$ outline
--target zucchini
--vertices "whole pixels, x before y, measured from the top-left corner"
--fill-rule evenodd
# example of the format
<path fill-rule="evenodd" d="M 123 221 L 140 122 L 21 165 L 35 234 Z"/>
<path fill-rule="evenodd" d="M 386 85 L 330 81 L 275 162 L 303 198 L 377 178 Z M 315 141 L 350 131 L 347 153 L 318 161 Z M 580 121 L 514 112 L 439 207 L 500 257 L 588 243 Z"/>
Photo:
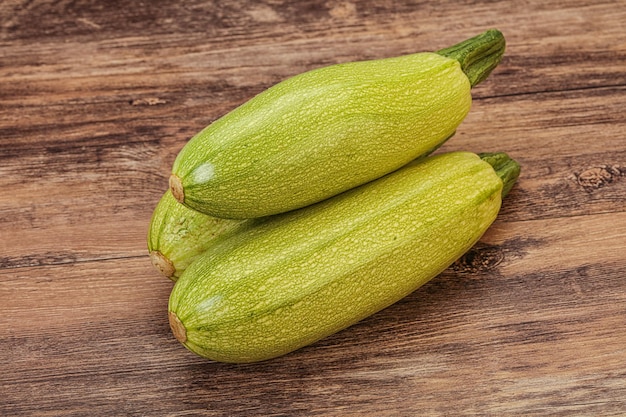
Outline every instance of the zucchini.
<path fill-rule="evenodd" d="M 163 275 L 175 281 L 195 258 L 220 239 L 244 229 L 259 221 L 255 219 L 245 220 L 223 219 L 210 216 L 193 210 L 179 203 L 168 190 L 160 199 L 152 215 L 148 232 L 147 241 L 149 253 L 152 263 Z"/>
<path fill-rule="evenodd" d="M 401 299 L 440 273 L 463 254 L 481 237 L 497 216 L 503 195 L 517 179 L 520 167 L 505 154 L 487 154 L 480 156 L 466 152 L 454 152 L 429 157 L 406 166 L 381 178 L 314 205 L 270 218 L 264 222 L 225 239 L 210 248 L 191 265 L 174 285 L 169 301 L 169 322 L 175 337 L 190 350 L 209 359 L 226 362 L 253 362 L 273 358 L 300 348 L 347 327 Z"/>
<path fill-rule="evenodd" d="M 170 187 L 177 200 L 196 210 L 221 218 L 255 218 L 284 212 L 312 204 L 382 176 L 434 150 L 453 134 L 470 110 L 472 86 L 482 81 L 500 61 L 506 43 L 498 30 L 492 30 L 436 53 L 418 53 L 399 57 L 334 65 L 309 71 L 278 83 L 209 125 L 190 140 L 177 155 L 170 178 Z"/>

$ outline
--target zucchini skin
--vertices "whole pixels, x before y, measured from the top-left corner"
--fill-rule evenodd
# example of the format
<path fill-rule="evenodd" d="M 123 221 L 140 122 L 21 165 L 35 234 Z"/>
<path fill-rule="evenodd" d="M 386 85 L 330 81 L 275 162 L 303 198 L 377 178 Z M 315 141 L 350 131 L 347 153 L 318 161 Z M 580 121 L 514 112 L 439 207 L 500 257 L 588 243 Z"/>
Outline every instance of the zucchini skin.
<path fill-rule="evenodd" d="M 196 257 L 220 240 L 231 234 L 241 231 L 260 221 L 260 219 L 237 220 L 216 218 L 193 210 L 179 203 L 172 195 L 171 191 L 167 190 L 156 205 L 151 218 L 147 238 L 147 244 L 152 264 L 165 276 L 175 281 Z"/>
<path fill-rule="evenodd" d="M 471 84 L 457 60 L 434 53 L 420 53 L 400 57 L 340 64 L 314 70 L 292 77 L 268 89 L 214 122 L 191 139 L 178 154 L 173 166 L 170 185 L 177 199 L 193 209 L 221 218 L 253 218 L 271 215 L 307 206 L 389 173 L 436 148 L 452 135 L 469 112 L 471 104 Z"/>
<path fill-rule="evenodd" d="M 339 64 L 309 71 L 278 83 L 209 125 L 190 140 L 179 153 L 173 165 L 170 187 L 177 200 L 196 210 L 221 218 L 255 218 L 285 212 L 312 204 L 377 178 L 429 153 L 451 136 L 470 110 L 472 87 L 486 78 L 499 63 L 505 49 L 504 36 L 497 30 L 493 29 L 437 52 L 416 53 L 399 57 Z"/>
<path fill-rule="evenodd" d="M 174 334 L 189 350 L 209 359 L 226 362 L 252 362 L 270 359 L 291 352 L 345 328 L 398 301 L 440 273 L 470 248 L 495 220 L 501 205 L 503 182 L 491 165 L 472 153 L 454 152 L 429 157 L 417 163 L 413 163 L 381 178 L 314 205 L 270 218 L 265 222 L 236 234 L 211 247 L 186 270 L 173 288 L 169 302 L 169 320 Z"/>

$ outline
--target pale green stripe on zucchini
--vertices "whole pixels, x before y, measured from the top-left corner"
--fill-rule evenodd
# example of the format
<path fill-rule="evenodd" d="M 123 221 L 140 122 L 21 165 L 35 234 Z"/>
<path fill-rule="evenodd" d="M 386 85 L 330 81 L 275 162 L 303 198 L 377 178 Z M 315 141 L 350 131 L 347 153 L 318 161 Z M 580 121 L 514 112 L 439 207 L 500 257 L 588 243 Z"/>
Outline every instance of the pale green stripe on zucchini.
<path fill-rule="evenodd" d="M 347 327 L 403 298 L 437 275 L 469 249 L 483 234 L 496 218 L 501 204 L 502 192 L 515 182 L 520 170 L 516 163 L 499 164 L 495 171 L 488 161 L 504 161 L 500 156 L 481 160 L 475 153 L 455 152 L 433 156 L 406 166 L 381 178 L 314 205 L 273 217 L 258 225 L 233 235 L 210 248 L 185 271 L 173 288 L 169 303 L 170 324 L 175 335 L 188 349 L 206 358 L 228 362 L 250 362 L 268 359 L 288 353 Z"/>

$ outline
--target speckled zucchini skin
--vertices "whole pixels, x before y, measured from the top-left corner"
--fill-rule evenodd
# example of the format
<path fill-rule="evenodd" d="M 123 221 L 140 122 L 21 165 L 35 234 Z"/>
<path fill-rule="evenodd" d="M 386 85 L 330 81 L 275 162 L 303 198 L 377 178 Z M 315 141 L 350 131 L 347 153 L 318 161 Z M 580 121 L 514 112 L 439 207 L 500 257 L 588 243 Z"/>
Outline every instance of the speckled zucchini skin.
<path fill-rule="evenodd" d="M 486 77 L 499 61 L 504 49 L 504 41 L 500 32 L 492 31 L 463 43 L 457 48 L 440 53 L 418 53 L 400 57 L 340 64 L 314 70 L 292 77 L 268 89 L 208 126 L 189 141 L 178 155 L 173 166 L 170 184 L 176 198 L 191 208 L 217 217 L 232 218 L 252 218 L 280 213 L 309 205 L 384 175 L 435 149 L 453 134 L 470 110 L 472 85 Z"/>
<path fill-rule="evenodd" d="M 403 298 L 437 275 L 463 254 L 481 237 L 497 216 L 501 203 L 503 182 L 492 166 L 472 153 L 456 152 L 429 157 L 418 163 L 412 163 L 386 176 L 309 207 L 276 216 L 261 224 L 236 234 L 209 249 L 185 271 L 174 287 L 169 300 L 169 318 L 174 335 L 190 350 L 209 359 L 228 362 L 250 362 L 268 359 L 293 351 L 349 326 Z M 515 182 L 519 170 L 506 181 Z"/>
<path fill-rule="evenodd" d="M 261 219 L 243 220 L 225 219 L 217 218 L 195 211 L 179 203 L 168 190 L 159 201 L 152 215 L 148 232 L 147 241 L 148 248 L 153 265 L 165 276 L 175 281 L 191 263 L 199 255 L 220 239 L 249 227 Z"/>

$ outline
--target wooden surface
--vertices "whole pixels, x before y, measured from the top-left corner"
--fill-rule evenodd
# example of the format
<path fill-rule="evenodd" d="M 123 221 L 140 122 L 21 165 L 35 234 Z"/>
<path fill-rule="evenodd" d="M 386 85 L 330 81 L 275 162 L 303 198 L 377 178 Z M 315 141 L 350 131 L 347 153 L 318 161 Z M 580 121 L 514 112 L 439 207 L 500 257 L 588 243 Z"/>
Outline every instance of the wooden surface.
<path fill-rule="evenodd" d="M 263 416 L 381 416 L 626 415 L 626 1 L 477 1 L 405 2 L 297 1 L 169 2 L 3 0 L 0 4 L 0 389 L 0 415 Z M 165 310 L 172 283 L 158 275 L 148 260 L 145 238 L 151 212 L 165 188 L 174 157 L 191 135 L 253 95 L 290 75 L 329 64 L 443 48 L 492 27 L 502 30 L 509 44 L 500 67 L 474 91 L 473 110 L 444 150 L 506 151 L 520 162 L 524 173 L 504 205 L 499 219 L 476 247 L 443 274 L 406 299 L 347 330 L 287 356 L 257 365 L 231 365 L 208 362 L 187 351 L 171 335 Z"/>

